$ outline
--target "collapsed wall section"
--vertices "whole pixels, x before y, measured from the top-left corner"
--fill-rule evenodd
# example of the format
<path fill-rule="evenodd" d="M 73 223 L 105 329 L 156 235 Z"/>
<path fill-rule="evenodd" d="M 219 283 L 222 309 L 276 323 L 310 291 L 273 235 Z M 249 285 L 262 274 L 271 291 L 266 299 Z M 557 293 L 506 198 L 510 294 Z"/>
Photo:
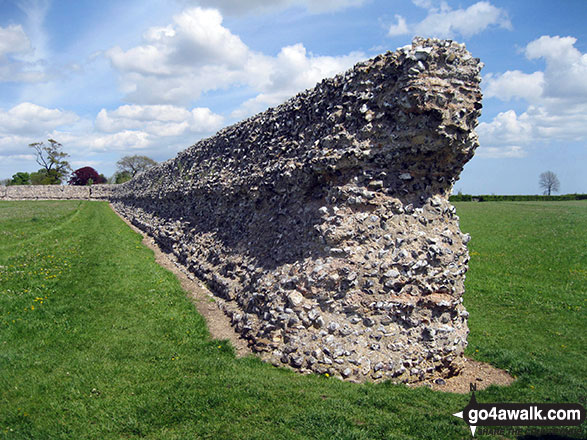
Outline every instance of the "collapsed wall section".
<path fill-rule="evenodd" d="M 478 144 L 474 131 L 481 108 L 480 75 L 481 63 L 467 52 L 464 46 L 450 41 L 415 39 L 411 46 L 380 55 L 320 84 L 280 105 L 223 130 L 115 189 L 111 197 L 115 209 L 175 254 L 185 266 L 209 285 L 237 330 L 266 361 L 307 372 L 326 373 L 353 380 L 391 380 L 407 382 L 452 374 L 460 369 L 468 332 L 467 315 L 462 303 L 468 258 L 465 236 L 459 230 L 457 217 L 447 198 L 465 163 L 472 157 Z"/>

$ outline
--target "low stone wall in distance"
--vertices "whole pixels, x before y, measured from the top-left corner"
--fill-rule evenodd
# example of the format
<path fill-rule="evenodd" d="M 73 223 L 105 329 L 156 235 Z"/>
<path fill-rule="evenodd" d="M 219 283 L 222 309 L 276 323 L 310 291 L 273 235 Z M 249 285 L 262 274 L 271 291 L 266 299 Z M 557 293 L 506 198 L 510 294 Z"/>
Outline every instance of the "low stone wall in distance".
<path fill-rule="evenodd" d="M 467 316 L 462 301 L 468 259 L 467 236 L 460 232 L 457 217 L 447 198 L 465 163 L 471 159 L 478 144 L 474 130 L 481 109 L 480 64 L 462 45 L 451 41 L 415 39 L 412 45 L 373 58 L 290 99 L 286 103 L 227 128 L 185 150 L 175 158 L 150 169 L 112 191 L 111 200 L 116 210 L 153 236 L 160 245 L 173 252 L 186 267 L 207 283 L 237 330 L 262 358 L 277 365 L 353 380 L 387 380 L 410 382 L 453 374 L 461 368 L 468 335 Z"/>
<path fill-rule="evenodd" d="M 101 185 L 81 186 L 41 185 L 24 185 L 0 186 L 0 200 L 68 200 L 72 199 L 91 200 L 107 200 L 111 197 L 112 192 L 116 185 L 100 184 Z"/>

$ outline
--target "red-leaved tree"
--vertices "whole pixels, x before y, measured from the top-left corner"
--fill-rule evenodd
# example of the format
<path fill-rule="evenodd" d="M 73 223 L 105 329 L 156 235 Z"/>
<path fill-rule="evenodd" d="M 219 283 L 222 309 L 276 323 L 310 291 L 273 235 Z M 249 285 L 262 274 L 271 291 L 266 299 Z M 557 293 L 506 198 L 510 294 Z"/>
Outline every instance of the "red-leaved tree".
<path fill-rule="evenodd" d="M 69 181 L 69 185 L 79 185 L 81 186 L 91 184 L 98 184 L 105 183 L 106 179 L 97 172 L 94 168 L 90 167 L 83 167 L 72 172 L 72 175 Z"/>

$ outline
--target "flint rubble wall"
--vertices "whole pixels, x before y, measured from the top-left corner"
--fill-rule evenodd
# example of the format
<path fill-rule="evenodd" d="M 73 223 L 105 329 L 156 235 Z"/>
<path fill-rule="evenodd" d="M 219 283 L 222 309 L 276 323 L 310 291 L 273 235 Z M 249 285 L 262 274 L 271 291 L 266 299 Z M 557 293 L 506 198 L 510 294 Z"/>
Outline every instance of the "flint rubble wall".
<path fill-rule="evenodd" d="M 116 185 L 100 184 L 102 185 L 82 186 L 41 185 L 26 185 L 0 186 L 0 200 L 68 200 L 72 199 L 93 200 L 108 200 L 112 192 Z"/>
<path fill-rule="evenodd" d="M 223 130 L 117 188 L 112 197 L 113 207 L 175 254 L 179 261 L 209 286 L 237 330 L 266 361 L 308 372 L 325 373 L 352 380 L 391 380 L 408 382 L 450 375 L 461 368 L 468 331 L 467 315 L 462 303 L 468 258 L 466 244 L 469 237 L 460 233 L 456 213 L 447 198 L 465 163 L 471 159 L 478 144 L 474 131 L 481 108 L 480 75 L 481 63 L 456 42 L 415 39 L 412 45 L 371 59 L 298 95 L 283 104 Z"/>
<path fill-rule="evenodd" d="M 358 381 L 391 379 L 400 383 L 451 375 L 462 367 L 468 332 L 466 309 L 461 305 L 468 259 L 466 244 L 469 237 L 460 232 L 456 213 L 447 198 L 465 163 L 471 159 L 478 144 L 474 130 L 481 107 L 480 70 L 483 65 L 456 42 L 415 38 L 412 45 L 373 58 L 298 95 L 283 104 L 227 128 L 189 148 L 169 160 L 112 189 L 104 187 L 99 198 L 109 198 L 116 210 L 174 254 L 180 262 L 208 285 L 235 328 L 263 359 L 281 366 Z"/>

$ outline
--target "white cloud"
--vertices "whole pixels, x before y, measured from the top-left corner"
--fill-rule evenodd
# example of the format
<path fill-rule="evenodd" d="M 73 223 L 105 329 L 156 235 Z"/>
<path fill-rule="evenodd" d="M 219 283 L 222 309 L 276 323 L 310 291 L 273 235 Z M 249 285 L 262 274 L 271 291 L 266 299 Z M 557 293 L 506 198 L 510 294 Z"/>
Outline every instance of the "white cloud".
<path fill-rule="evenodd" d="M 7 54 L 16 54 L 30 51 L 31 49 L 30 41 L 20 25 L 11 25 L 5 28 L 0 26 L 0 58 L 5 56 Z"/>
<path fill-rule="evenodd" d="M 37 61 L 50 58 L 48 57 L 47 43 L 49 39 L 45 30 L 44 22 L 50 6 L 50 0 L 16 0 L 16 5 L 25 15 L 27 20 L 26 23 L 27 32 L 31 40 L 34 50 L 31 54 L 31 61 Z"/>
<path fill-rule="evenodd" d="M 162 53 L 157 47 L 151 44 L 136 47 L 125 52 L 119 47 L 115 47 L 109 50 L 107 54 L 115 68 L 124 72 L 126 71 L 141 75 L 168 75 L 172 73 L 166 66 L 166 54 Z"/>
<path fill-rule="evenodd" d="M 72 161 L 82 162 L 90 155 L 100 155 L 116 152 L 139 152 L 153 156 L 172 154 L 192 143 L 204 134 L 211 134 L 221 127 L 224 121 L 222 116 L 214 113 L 209 108 L 195 108 L 191 110 L 173 105 L 124 105 L 112 110 L 101 109 L 92 125 L 90 121 L 81 121 L 71 131 L 55 130 L 48 135 L 58 140 L 72 152 Z"/>
<path fill-rule="evenodd" d="M 10 25 L 6 27 L 0 27 L 0 82 L 35 82 L 43 80 L 44 75 L 36 63 L 28 61 L 25 58 L 34 51 L 30 40 L 20 25 Z"/>
<path fill-rule="evenodd" d="M 391 25 L 388 31 L 388 35 L 391 36 L 396 36 L 400 35 L 409 34 L 409 29 L 405 19 L 401 16 L 396 14 L 395 17 L 397 21 L 397 24 L 393 25 Z"/>
<path fill-rule="evenodd" d="M 123 151 L 138 150 L 148 148 L 152 141 L 149 134 L 142 131 L 129 130 L 125 130 L 112 134 L 99 136 L 94 136 L 94 138 L 89 140 L 88 145 L 92 151 Z"/>
<path fill-rule="evenodd" d="M 583 54 L 573 45 L 578 41 L 574 37 L 543 36 L 527 45 L 525 53 L 529 60 L 542 58 L 546 60 L 544 97 L 569 100 L 576 102 L 587 100 L 587 54 Z"/>
<path fill-rule="evenodd" d="M 532 138 L 532 125 L 525 113 L 519 117 L 514 110 L 508 110 L 497 115 L 491 123 L 481 122 L 476 130 L 479 136 L 480 147 L 477 151 L 478 156 L 491 158 L 502 157 L 523 157 L 525 153 L 521 145 L 525 145 L 529 143 Z"/>
<path fill-rule="evenodd" d="M 489 1 L 481 1 L 474 4 L 465 9 L 451 9 L 444 0 L 437 8 L 436 2 L 428 0 L 412 0 L 416 6 L 427 9 L 428 14 L 421 22 L 409 25 L 402 16 L 396 15 L 397 24 L 390 26 L 388 34 L 394 36 L 413 33 L 417 35 L 429 37 L 452 38 L 457 36 L 468 37 L 478 34 L 491 27 L 498 27 L 506 29 L 513 29 L 506 10 L 493 6 Z"/>
<path fill-rule="evenodd" d="M 527 153 L 522 146 L 515 146 L 497 147 L 491 147 L 483 146 L 478 148 L 476 154 L 479 157 L 495 159 L 500 158 L 522 158 L 527 156 Z"/>
<path fill-rule="evenodd" d="M 25 102 L 6 110 L 0 109 L 0 162 L 2 166 L 8 168 L 12 174 L 23 169 L 16 169 L 17 164 L 30 171 L 38 168 L 34 155 L 29 154 L 33 151 L 28 147 L 30 143 L 45 141 L 50 138 L 54 138 L 61 142 L 62 138 L 53 136 L 60 127 L 68 127 L 78 122 L 79 118 L 75 113 L 58 109 L 52 109 Z M 13 160 L 14 164 L 8 165 Z"/>
<path fill-rule="evenodd" d="M 30 154 L 16 154 L 14 155 L 10 155 L 5 157 L 9 159 L 24 160 L 35 160 L 35 157 L 37 156 Z"/>
<path fill-rule="evenodd" d="M 574 142 L 585 141 L 587 138 L 587 102 L 580 104 L 571 104 L 566 108 L 563 106 L 551 106 L 547 105 L 529 106 L 524 115 L 532 125 L 533 133 L 533 137 L 532 141 L 539 142 L 549 141 L 568 142 Z"/>
<path fill-rule="evenodd" d="M 513 146 L 529 146 L 537 143 L 552 142 L 577 142 L 587 140 L 587 56 L 574 47 L 576 39 L 571 37 L 543 36 L 527 44 L 524 53 L 529 60 L 543 58 L 547 64 L 545 70 L 528 74 L 515 70 L 496 75 L 490 74 L 486 76 L 485 94 L 487 98 L 495 97 L 501 100 L 522 99 L 528 102 L 528 108 L 518 116 L 513 110 L 501 113 L 490 122 L 480 124 L 478 129 L 481 145 L 496 148 L 503 148 L 505 152 Z"/>
<path fill-rule="evenodd" d="M 516 112 L 512 110 L 499 113 L 490 124 L 486 123 L 478 124 L 477 132 L 482 140 L 491 139 L 498 144 L 509 143 L 525 143 L 531 140 L 532 126 L 526 113 L 518 117 Z"/>
<path fill-rule="evenodd" d="M 545 83 L 543 72 L 535 72 L 531 74 L 524 73 L 518 70 L 508 71 L 501 75 L 495 75 L 489 74 L 483 79 L 487 84 L 484 91 L 485 98 L 495 97 L 505 100 L 509 100 L 513 98 L 521 98 L 531 102 L 536 101 L 543 93 Z"/>
<path fill-rule="evenodd" d="M 19 156 L 25 163 L 29 144 L 51 138 L 55 139 L 64 145 L 64 150 L 71 155 L 70 161 L 81 166 L 88 163 L 89 157 L 97 155 L 101 156 L 116 152 L 122 153 L 133 151 L 153 156 L 170 155 L 191 144 L 204 134 L 212 134 L 224 124 L 223 116 L 213 113 L 210 109 L 200 107 L 189 110 L 181 107 L 168 105 L 123 105 L 111 111 L 103 109 L 98 113 L 94 122 L 79 118 L 75 113 L 58 109 L 51 109 L 29 103 L 22 103 L 6 111 L 0 110 L 0 161 L 4 163 Z M 32 169 L 37 165 L 33 160 L 24 167 Z"/>
<path fill-rule="evenodd" d="M 527 45 L 525 51 L 526 57 L 531 60 L 542 58 L 546 61 L 546 68 L 544 72 L 535 72 L 531 74 L 526 74 L 519 71 L 508 71 L 500 75 L 487 75 L 485 91 L 488 97 L 496 97 L 505 101 L 515 98 L 523 98 L 534 104 L 547 105 L 551 106 L 563 103 L 564 107 L 583 103 L 587 98 L 587 54 L 583 54 L 573 46 L 577 41 L 574 37 L 543 36 Z"/>
<path fill-rule="evenodd" d="M 568 36 L 566 37 L 554 36 L 554 37 L 544 35 L 528 44 L 525 50 L 525 53 L 529 60 L 543 57 L 550 60 L 567 60 L 567 63 L 573 63 L 577 61 L 581 58 L 581 54 L 574 46 L 577 40 L 576 38 Z"/>
<path fill-rule="evenodd" d="M 216 65 L 235 68 L 245 62 L 250 54 L 248 49 L 238 36 L 233 35 L 228 29 L 222 26 L 222 17 L 216 9 L 207 9 L 195 8 L 182 12 L 174 17 L 174 24 L 164 27 L 156 27 L 148 29 L 143 35 L 144 45 L 138 46 L 125 52 L 117 46 L 106 53 L 114 66 L 119 70 L 136 72 L 140 74 L 165 76 L 176 73 L 178 69 L 182 70 L 186 68 L 193 69 L 208 65 Z"/>
<path fill-rule="evenodd" d="M 218 8 L 224 15 L 241 15 L 251 13 L 267 12 L 285 9 L 296 6 L 304 8 L 311 13 L 317 14 L 327 12 L 341 10 L 351 7 L 355 7 L 363 5 L 367 0 L 245 0 L 183 0 L 183 3 L 199 5 L 205 7 Z"/>
<path fill-rule="evenodd" d="M 37 105 L 28 102 L 24 102 L 6 111 L 0 110 L 0 136 L 3 134 L 17 134 L 31 136 L 37 135 L 42 136 L 53 129 L 76 122 L 79 118 L 75 113 L 56 109 L 51 109 Z"/>
<path fill-rule="evenodd" d="M 293 5 L 298 4 L 305 6 L 310 12 L 315 13 L 320 13 L 345 9 L 352 7 L 358 7 L 364 4 L 368 0 L 322 0 L 318 1 L 314 0 L 295 0 L 288 2 Z"/>
<path fill-rule="evenodd" d="M 6 135 L 0 134 L 0 157 L 2 157 L 2 161 L 9 157 L 14 158 L 18 156 L 23 156 L 23 153 L 27 151 L 28 145 L 39 140 L 33 137 L 29 137 L 20 135 Z"/>
<path fill-rule="evenodd" d="M 308 54 L 305 48 L 302 44 L 283 47 L 276 58 L 270 60 L 270 74 L 267 82 L 262 89 L 267 92 L 290 93 L 303 90 L 314 85 L 323 78 L 339 73 L 357 61 L 357 58 L 364 56 L 358 53 L 352 53 L 347 56 L 336 57 L 324 56 L 315 56 Z"/>
<path fill-rule="evenodd" d="M 283 47 L 276 58 L 266 58 L 264 62 L 265 80 L 257 84 L 257 88 L 260 92 L 257 96 L 245 102 L 236 110 L 231 115 L 236 118 L 242 118 L 263 110 L 270 106 L 278 105 L 297 93 L 313 86 L 322 79 L 344 71 L 360 60 L 364 58 L 364 54 L 357 52 L 344 56 L 337 57 L 323 56 L 315 56 L 308 53 L 302 44 Z"/>
<path fill-rule="evenodd" d="M 346 56 L 332 57 L 309 54 L 301 44 L 284 47 L 275 58 L 251 50 L 235 35 L 222 25 L 222 17 L 218 11 L 212 9 L 192 8 L 174 17 L 174 23 L 164 27 L 149 28 L 143 35 L 143 44 L 125 51 L 117 46 L 106 53 L 112 64 L 122 74 L 122 87 L 130 101 L 139 104 L 162 104 L 185 105 L 197 99 L 203 92 L 235 86 L 247 86 L 259 94 L 245 103 L 232 114 L 236 117 L 247 116 L 268 106 L 278 104 L 300 91 L 313 86 L 322 79 L 345 70 L 365 56 L 361 53 L 352 53 Z"/>
<path fill-rule="evenodd" d="M 131 101 L 142 104 L 179 103 L 187 104 L 198 98 L 202 92 L 222 88 L 235 83 L 245 83 L 247 78 L 247 66 L 253 64 L 258 55 L 254 53 L 235 35 L 222 25 L 222 17 L 217 10 L 194 8 L 185 11 L 174 17 L 174 23 L 166 27 L 150 28 L 144 35 L 144 44 L 125 51 L 118 47 L 111 48 L 106 54 L 112 64 L 122 75 L 122 87 Z"/>
<path fill-rule="evenodd" d="M 417 34 L 422 35 L 426 35 L 448 38 L 458 35 L 465 37 L 469 37 L 482 32 L 491 26 L 496 26 L 507 29 L 511 29 L 511 24 L 506 12 L 502 9 L 496 7 L 485 1 L 481 1 L 472 5 L 466 9 L 451 10 L 447 8 L 443 8 L 438 12 L 431 13 L 420 23 L 415 28 Z"/>
<path fill-rule="evenodd" d="M 213 113 L 209 108 L 195 108 L 190 111 L 181 107 L 169 105 L 124 105 L 113 111 L 101 110 L 96 117 L 96 128 L 103 132 L 112 133 L 124 130 L 140 130 L 154 136 L 179 136 L 188 132 L 201 133 L 211 133 L 220 128 L 223 122 L 223 116 Z"/>
<path fill-rule="evenodd" d="M 214 132 L 220 128 L 224 122 L 224 118 L 220 115 L 213 113 L 210 109 L 199 107 L 191 110 L 191 116 L 189 120 L 190 131 L 197 133 L 210 133 Z"/>
<path fill-rule="evenodd" d="M 560 142 L 564 143 L 585 141 L 587 137 L 587 104 L 581 107 L 574 106 L 570 111 L 557 111 L 544 106 L 529 106 L 527 110 L 518 115 L 512 110 L 500 113 L 489 123 L 484 122 L 479 124 L 477 130 L 481 147 L 478 151 L 480 156 L 491 157 L 498 157 L 497 150 L 501 151 L 504 157 L 522 157 L 520 149 L 526 149 L 542 143 L 553 143 Z M 482 152 L 492 150 L 493 152 L 491 156 Z M 520 156 L 512 154 L 512 151 L 520 152 Z"/>

